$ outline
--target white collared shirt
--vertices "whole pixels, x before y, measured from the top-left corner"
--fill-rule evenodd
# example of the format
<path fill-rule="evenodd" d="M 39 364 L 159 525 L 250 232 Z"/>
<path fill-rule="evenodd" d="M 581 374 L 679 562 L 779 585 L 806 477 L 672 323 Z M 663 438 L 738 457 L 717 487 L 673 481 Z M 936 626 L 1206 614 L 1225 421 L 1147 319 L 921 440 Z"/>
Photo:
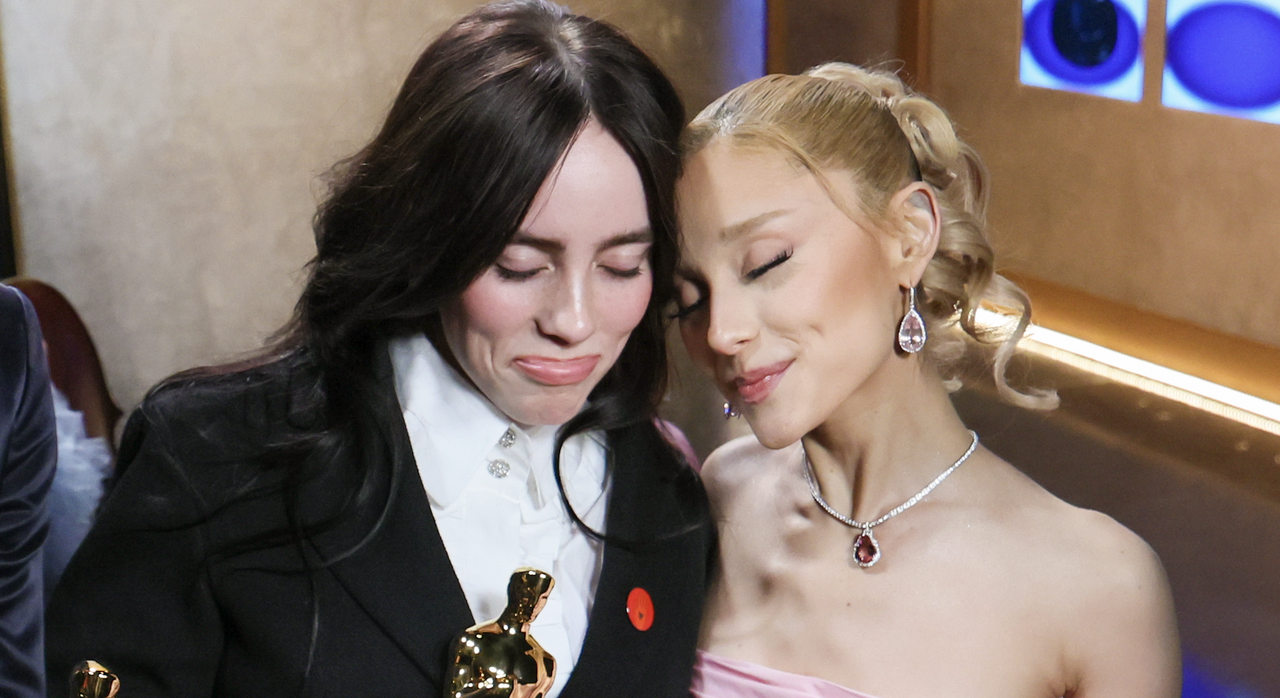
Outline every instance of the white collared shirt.
<path fill-rule="evenodd" d="M 512 421 L 447 364 L 424 335 L 393 339 L 389 345 L 397 395 L 416 461 L 435 521 L 476 622 L 492 621 L 505 609 L 508 580 L 515 569 L 527 566 L 549 572 L 556 582 L 547 603 L 530 628 L 533 636 L 557 661 L 556 678 L 547 698 L 559 695 L 581 652 L 602 563 L 602 545 L 582 532 L 570 519 L 560 499 L 552 471 L 556 426 L 523 427 Z M 609 487 L 602 434 L 578 434 L 567 441 L 561 455 L 562 482 L 573 508 L 588 526 L 603 532 Z"/>

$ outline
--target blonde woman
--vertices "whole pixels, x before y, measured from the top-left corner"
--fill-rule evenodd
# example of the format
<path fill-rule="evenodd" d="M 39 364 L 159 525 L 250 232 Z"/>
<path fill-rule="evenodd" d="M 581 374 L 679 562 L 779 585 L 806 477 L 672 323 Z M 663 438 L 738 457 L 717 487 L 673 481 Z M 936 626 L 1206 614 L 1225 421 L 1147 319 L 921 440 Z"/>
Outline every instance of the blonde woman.
<path fill-rule="evenodd" d="M 716 450 L 702 470 L 721 532 L 719 571 L 707 603 L 694 696 L 876 696 L 880 698 L 1175 697 L 1180 688 L 1178 645 L 1170 595 L 1160 562 L 1143 541 L 1112 519 L 1062 502 L 983 447 L 955 414 L 941 376 L 966 337 L 995 347 L 995 379 L 1006 397 L 1023 404 L 1049 406 L 1054 396 L 1017 393 L 1003 380 L 1004 367 L 1030 312 L 1024 294 L 993 271 L 993 253 L 984 236 L 985 173 L 974 151 L 958 140 L 951 121 L 936 105 L 904 88 L 896 76 L 832 63 L 800 76 L 769 76 L 739 87 L 705 109 L 687 129 L 683 142 L 686 167 L 678 191 L 683 258 L 678 275 L 681 328 L 688 348 L 755 433 Z M 984 300 L 1016 310 L 1022 317 L 1002 339 L 982 330 L 975 312 Z"/>

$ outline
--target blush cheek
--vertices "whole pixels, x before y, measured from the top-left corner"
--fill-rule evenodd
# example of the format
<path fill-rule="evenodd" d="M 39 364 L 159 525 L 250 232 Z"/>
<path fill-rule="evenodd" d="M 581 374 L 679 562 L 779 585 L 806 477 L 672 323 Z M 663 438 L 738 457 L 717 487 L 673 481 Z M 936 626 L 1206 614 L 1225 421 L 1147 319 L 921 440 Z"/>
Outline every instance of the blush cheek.
<path fill-rule="evenodd" d="M 535 293 L 521 292 L 517 285 L 504 283 L 490 274 L 485 274 L 472 283 L 445 314 L 445 325 L 450 344 L 457 358 L 486 395 L 497 388 L 498 375 L 518 346 L 521 332 L 531 325 Z"/>
<path fill-rule="evenodd" d="M 527 289 L 522 292 L 516 285 L 503 283 L 486 275 L 473 283 L 462 295 L 461 304 L 469 332 L 477 332 L 497 338 L 507 335 L 530 320 L 532 316 L 532 300 L 535 295 Z"/>
<path fill-rule="evenodd" d="M 599 327 L 607 330 L 609 338 L 616 343 L 615 358 L 620 352 L 630 334 L 643 318 L 653 289 L 647 279 L 638 279 L 600 296 L 603 301 L 598 308 Z"/>

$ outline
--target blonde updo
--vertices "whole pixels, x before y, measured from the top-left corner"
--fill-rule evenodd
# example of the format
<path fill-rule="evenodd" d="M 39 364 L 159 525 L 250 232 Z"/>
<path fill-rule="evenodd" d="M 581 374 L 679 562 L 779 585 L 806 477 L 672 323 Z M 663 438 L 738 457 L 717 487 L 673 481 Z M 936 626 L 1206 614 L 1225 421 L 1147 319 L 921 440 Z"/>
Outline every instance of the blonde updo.
<path fill-rule="evenodd" d="M 908 89 L 895 74 L 830 62 L 798 75 L 769 75 L 735 88 L 704 109 L 687 127 L 681 140 L 682 156 L 687 159 L 718 138 L 739 144 L 777 148 L 795 159 L 818 179 L 837 205 L 854 215 L 832 189 L 825 173 L 840 171 L 851 173 L 859 199 L 854 204 L 873 225 L 890 232 L 886 207 L 895 193 L 914 180 L 924 181 L 935 191 L 941 214 L 940 243 L 917 288 L 919 304 L 930 330 L 925 355 L 952 381 L 967 338 L 994 348 L 993 373 L 998 392 L 1009 402 L 1032 408 L 1051 408 L 1057 404 L 1056 394 L 1040 392 L 1020 392 L 1010 387 L 1005 377 L 1008 362 L 1030 319 L 1030 304 L 1024 291 L 994 271 L 994 253 L 986 237 L 987 173 L 975 151 L 957 137 L 952 121 L 938 105 Z M 985 303 L 1003 310 L 1010 320 L 993 325 L 979 322 L 978 310 Z"/>

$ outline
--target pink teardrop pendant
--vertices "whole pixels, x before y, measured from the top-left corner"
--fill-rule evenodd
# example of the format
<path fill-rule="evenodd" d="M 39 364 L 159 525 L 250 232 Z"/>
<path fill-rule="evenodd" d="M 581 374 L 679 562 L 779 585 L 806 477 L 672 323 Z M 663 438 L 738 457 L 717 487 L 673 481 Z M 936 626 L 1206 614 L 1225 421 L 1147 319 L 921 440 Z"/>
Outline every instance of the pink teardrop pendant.
<path fill-rule="evenodd" d="M 864 528 L 854 541 L 852 554 L 855 562 L 862 568 L 870 568 L 878 562 L 881 556 L 880 547 L 870 528 Z"/>
<path fill-rule="evenodd" d="M 923 319 L 913 305 L 904 316 L 899 326 L 897 339 L 899 347 L 905 352 L 914 354 L 922 350 L 926 340 L 926 332 Z"/>

